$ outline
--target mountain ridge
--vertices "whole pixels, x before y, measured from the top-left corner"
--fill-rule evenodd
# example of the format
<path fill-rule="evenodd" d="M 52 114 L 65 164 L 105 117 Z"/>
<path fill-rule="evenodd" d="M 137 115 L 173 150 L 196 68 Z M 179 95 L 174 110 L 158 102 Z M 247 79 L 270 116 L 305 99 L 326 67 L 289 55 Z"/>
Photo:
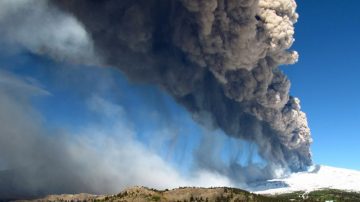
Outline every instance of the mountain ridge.
<path fill-rule="evenodd" d="M 45 198 L 30 200 L 35 202 L 52 201 L 124 201 L 136 201 L 140 202 L 144 201 L 172 201 L 176 202 L 181 201 L 270 201 L 324 201 L 328 200 L 339 201 L 360 201 L 360 171 L 353 170 L 320 165 L 316 165 L 303 172 L 294 173 L 284 178 L 274 179 L 263 182 L 252 183 L 246 190 L 236 188 L 222 187 L 200 188 L 202 187 L 182 187 L 169 190 L 158 190 L 140 186 L 128 188 L 117 194 L 113 195 L 73 194 L 51 195 L 45 197 Z"/>
<path fill-rule="evenodd" d="M 187 187 L 182 187 L 170 190 L 158 190 L 145 187 L 133 187 L 124 190 L 118 194 L 112 195 L 106 195 L 74 194 L 50 195 L 44 198 L 31 200 L 17 200 L 17 202 L 53 202 L 57 201 L 72 202 L 82 202 L 86 201 L 95 202 L 105 201 L 120 202 L 126 202 L 130 201 L 137 202 L 215 202 L 272 202 L 295 201 L 360 201 L 360 193 L 350 192 L 346 192 L 339 190 L 324 190 L 308 192 L 309 193 L 302 192 L 298 192 L 270 195 L 255 194 L 241 189 L 224 187 L 205 188 Z"/>

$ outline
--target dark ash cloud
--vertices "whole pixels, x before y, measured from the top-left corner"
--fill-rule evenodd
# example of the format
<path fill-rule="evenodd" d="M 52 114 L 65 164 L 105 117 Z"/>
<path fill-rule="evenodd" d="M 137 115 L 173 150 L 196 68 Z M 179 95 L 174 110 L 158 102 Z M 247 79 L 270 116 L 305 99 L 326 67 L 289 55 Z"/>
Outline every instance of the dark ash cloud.
<path fill-rule="evenodd" d="M 254 165 L 241 165 L 236 162 L 229 165 L 215 166 L 208 158 L 198 164 L 204 169 L 210 170 L 229 177 L 235 181 L 247 182 L 275 177 L 279 171 L 300 171 L 312 164 L 310 149 L 311 139 L 305 113 L 301 111 L 299 99 L 289 95 L 290 82 L 278 67 L 285 64 L 291 64 L 297 61 L 298 53 L 289 50 L 293 42 L 294 24 L 297 20 L 296 3 L 292 0 L 108 0 L 104 1 L 90 0 L 65 1 L 59 0 L 5 0 L 0 2 L 0 25 L 5 28 L 0 30 L 1 44 L 22 48 L 37 54 L 44 54 L 59 60 L 116 67 L 133 81 L 151 84 L 159 86 L 171 95 L 191 113 L 194 119 L 209 129 L 221 129 L 229 136 L 253 142 L 258 146 L 259 154 L 268 164 L 265 168 Z M 32 133 L 28 142 L 49 142 L 43 147 L 52 148 L 52 139 L 47 137 L 43 139 L 37 136 L 44 133 L 37 123 L 28 122 L 22 130 Z M 48 156 L 37 150 L 30 150 L 30 145 L 16 146 L 15 141 L 24 137 L 14 138 L 14 148 L 20 148 L 18 152 L 33 153 L 39 157 L 34 172 L 43 164 L 40 160 L 49 159 L 44 166 L 59 165 Z M 24 98 L 10 103 L 10 95 L 5 94 L 1 97 L 3 110 L 31 109 L 24 96 L 16 96 Z M 11 127 L 2 129 L 3 144 L 2 153 L 11 156 L 12 148 L 6 147 L 12 131 Z M 39 184 L 47 191 L 66 192 L 62 187 L 43 187 L 52 181 L 67 179 L 52 178 Z M 80 179 L 79 184 L 67 188 L 74 193 L 90 187 Z M 65 167 L 59 175 L 72 173 L 73 167 Z M 24 179 L 33 179 L 34 173 L 24 173 Z M 30 118 L 28 114 L 19 114 L 14 119 L 22 120 L 23 116 Z M 9 117 L 4 115 L 12 112 L 0 113 L 10 124 Z M 21 159 L 13 165 L 22 168 Z M 61 162 L 64 157 L 53 154 Z M 200 151 L 199 158 L 207 158 L 206 154 L 202 156 Z M 77 176 L 66 175 L 75 180 Z M 26 163 L 24 167 L 33 168 Z M 90 171 L 88 177 L 95 174 Z M 35 190 L 26 190 L 27 194 Z M 22 92 L 33 92 L 28 89 Z M 9 161 L 10 157 L 4 160 Z"/>
<path fill-rule="evenodd" d="M 297 61 L 298 55 L 295 51 L 288 51 L 293 42 L 294 24 L 297 20 L 296 3 L 292 0 L 177 0 L 167 1 L 163 0 L 85 1 L 59 1 L 55 1 L 58 7 L 75 16 L 82 23 L 94 42 L 96 48 L 104 59 L 107 65 L 116 66 L 130 78 L 136 81 L 159 85 L 190 111 L 196 120 L 212 127 L 221 129 L 231 136 L 255 142 L 259 147 L 260 156 L 268 162 L 267 176 L 271 177 L 276 167 L 297 171 L 304 169 L 312 163 L 310 150 L 311 138 L 305 114 L 300 110 L 300 100 L 289 95 L 290 82 L 277 66 L 285 64 L 291 64 Z"/>

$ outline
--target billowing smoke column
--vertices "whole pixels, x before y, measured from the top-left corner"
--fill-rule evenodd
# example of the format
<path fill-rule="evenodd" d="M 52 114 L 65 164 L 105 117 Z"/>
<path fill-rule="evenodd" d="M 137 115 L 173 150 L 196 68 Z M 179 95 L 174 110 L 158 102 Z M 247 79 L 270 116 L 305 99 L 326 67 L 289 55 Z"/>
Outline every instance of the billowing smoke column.
<path fill-rule="evenodd" d="M 311 138 L 305 114 L 301 111 L 299 99 L 289 96 L 290 82 L 278 68 L 279 65 L 291 64 L 297 61 L 298 56 L 295 51 L 288 51 L 293 42 L 294 24 L 298 17 L 294 0 L 124 0 L 120 1 L 114 0 L 101 1 L 95 0 L 61 1 L 53 1 L 61 9 L 74 15 L 85 27 L 94 42 L 98 54 L 102 56 L 105 64 L 117 67 L 134 81 L 159 85 L 190 111 L 196 120 L 211 127 L 221 129 L 230 136 L 254 142 L 258 145 L 260 156 L 268 162 L 267 170 L 273 170 L 276 166 L 294 171 L 303 170 L 312 163 L 310 151 Z"/>

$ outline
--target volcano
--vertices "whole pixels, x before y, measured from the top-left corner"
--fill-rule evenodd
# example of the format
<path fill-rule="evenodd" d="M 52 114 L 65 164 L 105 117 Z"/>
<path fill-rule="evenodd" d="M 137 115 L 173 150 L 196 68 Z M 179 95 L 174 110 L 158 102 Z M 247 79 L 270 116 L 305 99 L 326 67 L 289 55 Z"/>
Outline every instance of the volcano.
<path fill-rule="evenodd" d="M 323 165 L 314 165 L 306 171 L 301 172 L 293 173 L 286 177 L 278 179 L 274 179 L 265 181 L 266 182 L 253 183 L 250 185 L 249 190 L 261 194 L 276 194 L 296 192 L 298 191 L 309 192 L 317 190 L 330 189 L 335 189 L 339 190 L 348 191 L 360 192 L 360 171 L 327 166 Z"/>

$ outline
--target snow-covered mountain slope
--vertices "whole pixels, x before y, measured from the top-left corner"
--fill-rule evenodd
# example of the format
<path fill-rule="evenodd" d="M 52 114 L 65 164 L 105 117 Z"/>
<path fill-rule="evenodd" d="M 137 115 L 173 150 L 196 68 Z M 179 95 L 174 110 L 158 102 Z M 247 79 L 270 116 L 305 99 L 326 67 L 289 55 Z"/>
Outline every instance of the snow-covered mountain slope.
<path fill-rule="evenodd" d="M 360 192 L 360 171 L 331 167 L 329 166 L 317 165 L 307 171 L 296 173 L 294 173 L 285 178 L 269 180 L 269 181 L 261 183 L 256 183 L 251 185 L 250 190 L 260 194 L 276 194 L 292 192 L 297 191 L 303 191 L 307 192 L 322 189 L 337 189 L 347 191 L 353 191 Z"/>

